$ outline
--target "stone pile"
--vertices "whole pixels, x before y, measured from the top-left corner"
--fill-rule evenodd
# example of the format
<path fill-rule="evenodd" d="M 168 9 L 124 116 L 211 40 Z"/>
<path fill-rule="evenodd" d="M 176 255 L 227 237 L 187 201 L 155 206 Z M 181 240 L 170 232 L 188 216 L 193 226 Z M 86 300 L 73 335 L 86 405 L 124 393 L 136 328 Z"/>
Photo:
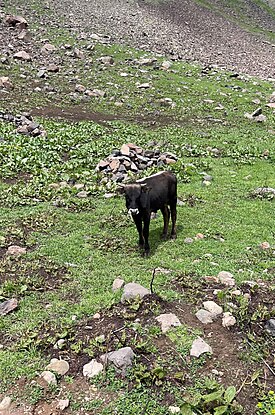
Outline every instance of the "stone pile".
<path fill-rule="evenodd" d="M 257 188 L 251 193 L 252 197 L 260 198 L 264 198 L 271 199 L 275 198 L 275 188 L 267 187 L 261 187 Z"/>
<path fill-rule="evenodd" d="M 46 132 L 43 127 L 39 124 L 33 121 L 32 117 L 28 114 L 27 113 L 20 115 L 13 116 L 12 114 L 7 114 L 3 112 L 0 111 L 0 120 L 4 120 L 5 121 L 14 123 L 16 127 L 16 132 L 21 134 L 28 135 L 35 137 L 41 135 L 46 136 Z"/>
<path fill-rule="evenodd" d="M 129 172 L 137 174 L 150 167 L 156 166 L 157 167 L 165 167 L 177 162 L 177 156 L 168 152 L 161 153 L 159 149 L 146 150 L 132 143 L 124 144 L 120 149 L 114 149 L 111 154 L 105 159 L 100 161 L 95 170 L 109 176 L 112 181 L 119 182 L 125 181 L 128 177 Z"/>

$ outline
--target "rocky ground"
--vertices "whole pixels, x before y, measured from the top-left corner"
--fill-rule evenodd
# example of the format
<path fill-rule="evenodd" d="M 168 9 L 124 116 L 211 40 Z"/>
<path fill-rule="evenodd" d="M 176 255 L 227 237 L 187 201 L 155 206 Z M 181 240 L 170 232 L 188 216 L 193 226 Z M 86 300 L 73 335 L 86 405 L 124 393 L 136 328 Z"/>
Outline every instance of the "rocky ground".
<path fill-rule="evenodd" d="M 205 64 L 216 64 L 229 69 L 267 78 L 275 76 L 274 61 L 275 52 L 274 45 L 263 36 L 249 33 L 231 20 L 238 16 L 238 12 L 229 11 L 227 16 L 224 11 L 221 15 L 218 9 L 212 8 L 221 2 L 212 1 L 209 9 L 198 4 L 191 0 L 160 2 L 113 0 L 97 0 L 87 1 L 83 0 L 76 2 L 69 0 L 61 2 L 54 0 L 48 2 L 64 20 L 65 24 L 74 30 L 91 33 L 99 32 L 111 37 L 114 41 L 157 52 L 181 59 L 201 62 Z M 272 32 L 275 28 L 275 20 L 252 2 L 248 1 L 243 3 L 244 13 L 249 13 L 250 19 L 262 29 Z"/>

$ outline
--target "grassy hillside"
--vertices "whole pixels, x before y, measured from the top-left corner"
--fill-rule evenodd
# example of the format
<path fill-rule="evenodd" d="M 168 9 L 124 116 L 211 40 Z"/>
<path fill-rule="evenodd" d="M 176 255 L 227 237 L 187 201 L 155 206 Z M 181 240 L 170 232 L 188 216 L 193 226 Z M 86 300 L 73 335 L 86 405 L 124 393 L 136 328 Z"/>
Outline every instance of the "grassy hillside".
<path fill-rule="evenodd" d="M 0 130 L 0 303 L 12 298 L 18 299 L 18 309 L 0 318 L 0 396 L 11 396 L 14 410 L 54 411 L 58 399 L 69 398 L 70 406 L 64 413 L 115 414 L 170 414 L 172 406 L 180 408 L 181 413 L 270 414 L 274 407 L 274 338 L 264 330 L 266 322 L 274 316 L 274 248 L 274 196 L 255 197 L 254 190 L 260 187 L 275 188 L 274 163 L 274 108 L 270 104 L 275 84 L 240 74 L 223 72 L 214 67 L 204 67 L 173 61 L 165 68 L 165 57 L 89 39 L 77 39 L 66 29 L 56 29 L 54 34 L 44 29 L 38 36 L 46 35 L 56 47 L 61 71 L 47 75 L 46 80 L 36 76 L 41 64 L 36 54 L 30 62 L 19 63 L 12 61 L 1 72 L 12 79 L 14 89 L 2 95 Z M 126 213 L 124 199 L 116 193 L 117 183 L 107 180 L 95 170 L 98 162 L 129 141 L 144 148 L 172 152 L 178 156 L 177 164 L 145 170 L 136 177 L 143 177 L 167 167 L 178 176 L 178 237 L 176 241 L 160 241 L 162 215 L 152 221 L 150 230 L 151 256 L 146 260 L 136 247 L 137 233 Z M 123 346 L 131 346 L 135 354 L 134 364 L 127 376 L 117 375 L 112 367 L 105 368 L 103 373 L 89 381 L 82 376 L 83 365 L 107 351 L 118 349 Z M 154 296 L 128 306 L 120 305 L 121 292 L 112 292 L 112 282 L 117 277 L 149 287 L 154 273 Z M 222 327 L 220 320 L 205 326 L 196 319 L 195 314 L 205 300 L 214 300 L 235 316 L 237 324 L 229 329 Z M 31 110 L 35 121 L 46 131 L 46 135 L 31 136 L 17 133 L 15 124 L 4 119 L 8 113 L 19 114 Z M 66 376 L 57 376 L 57 385 L 47 386 L 39 376 L 53 356 L 69 361 L 70 369 Z M 164 335 L 154 318 L 162 312 L 175 312 L 183 325 Z M 197 335 L 202 337 L 213 347 L 213 354 L 190 359 L 190 347 Z M 221 270 L 231 272 L 237 282 L 233 290 L 214 280 Z M 104 96 L 95 97 L 73 90 L 76 84 L 105 91 Z M 14 245 L 26 248 L 26 253 L 18 256 L 8 255 L 8 248 Z M 76 47 L 85 52 L 86 59 L 75 59 L 71 51 Z M 264 119 L 246 117 L 258 108 L 262 108 Z M 111 56 L 115 62 L 109 66 L 100 62 L 101 56 Z M 140 64 L 140 58 L 155 58 L 150 66 Z M 38 51 L 37 37 L 33 36 L 33 50 Z M 79 184 L 86 193 L 84 198 L 79 197 Z M 42 66 L 51 58 L 40 55 Z M 215 392 L 213 399 L 201 398 Z M 100 320 L 92 318 L 96 312 L 100 314 Z M 205 184 L 205 175 L 213 177 Z M 61 339 L 63 347 L 54 347 Z M 38 7 L 42 17 L 46 11 Z M 35 34 L 35 22 L 30 27 Z M 108 199 L 105 193 L 115 193 Z M 243 413 L 236 403 L 244 407 Z"/>

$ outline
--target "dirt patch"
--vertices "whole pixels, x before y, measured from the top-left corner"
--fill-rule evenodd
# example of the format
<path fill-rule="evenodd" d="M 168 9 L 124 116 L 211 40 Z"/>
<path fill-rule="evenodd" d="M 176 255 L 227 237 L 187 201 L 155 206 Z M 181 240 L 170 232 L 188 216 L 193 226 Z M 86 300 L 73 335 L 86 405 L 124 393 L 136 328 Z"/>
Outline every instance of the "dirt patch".
<path fill-rule="evenodd" d="M 109 380 L 107 373 L 93 388 L 89 381 L 83 378 L 83 366 L 94 358 L 99 361 L 101 355 L 109 351 L 128 346 L 132 347 L 135 354 L 135 363 L 131 378 L 126 378 L 121 374 L 116 374 L 116 379 L 127 383 L 129 392 L 139 382 L 159 390 L 150 374 L 157 365 L 163 368 L 165 375 L 164 383 L 168 382 L 173 385 L 184 394 L 189 387 L 193 387 L 196 380 L 202 377 L 212 377 L 225 386 L 235 385 L 237 392 L 237 400 L 245 409 L 244 413 L 255 414 L 255 406 L 258 401 L 259 381 L 263 383 L 266 389 L 272 389 L 274 382 L 274 377 L 262 360 L 251 360 L 250 349 L 246 342 L 246 336 L 238 326 L 230 329 L 222 327 L 220 318 L 210 325 L 203 325 L 195 316 L 195 301 L 191 304 L 182 300 L 168 302 L 154 294 L 144 298 L 142 302 L 129 305 L 116 304 L 108 310 L 102 311 L 99 319 L 91 318 L 84 319 L 69 331 L 60 350 L 53 348 L 55 335 L 45 327 L 38 346 L 49 361 L 53 357 L 66 359 L 71 367 L 67 374 L 73 381 L 68 383 L 63 378 L 60 383 L 60 396 L 70 395 L 75 400 L 79 399 L 85 407 L 85 402 L 98 401 L 98 408 L 90 408 L 91 413 L 96 413 L 121 395 L 118 389 L 115 393 L 108 389 Z M 181 342 L 171 340 L 168 335 L 162 334 L 155 317 L 162 313 L 175 313 L 185 328 L 187 335 L 196 338 L 199 334 L 213 348 L 213 355 L 198 359 L 189 357 L 190 343 L 190 338 L 187 349 Z M 55 396 L 41 385 L 44 389 L 44 394 L 32 410 L 34 414 L 43 413 L 59 414 L 56 408 L 57 401 Z M 175 397 L 166 391 L 162 397 L 163 405 L 170 405 L 175 404 Z M 262 301 L 261 293 L 257 293 L 252 303 Z M 210 292 L 210 286 L 206 284 L 209 288 L 207 299 L 211 299 Z M 253 375 L 258 371 L 257 379 L 253 381 Z M 67 408 L 68 413 L 75 413 L 72 408 Z M 47 339 L 48 335 L 51 339 L 50 345 Z M 40 378 L 35 381 L 41 383 Z"/>
<path fill-rule="evenodd" d="M 150 116 L 138 116 L 134 117 L 123 114 L 111 114 L 95 112 L 92 112 L 87 109 L 79 107 L 80 106 L 63 109 L 56 107 L 50 106 L 52 107 L 36 108 L 31 111 L 31 116 L 39 116 L 49 118 L 54 118 L 66 120 L 75 122 L 84 121 L 92 121 L 101 125 L 107 126 L 109 122 L 116 121 L 124 121 L 131 122 L 139 124 L 144 124 L 152 127 L 156 126 L 157 127 L 164 125 L 175 124 L 176 121 L 171 117 L 167 116 L 158 115 Z"/>
<path fill-rule="evenodd" d="M 6 256 L 1 260 L 0 279 L 2 288 L 6 293 L 6 290 L 14 291 L 14 294 L 23 295 L 23 292 L 38 291 L 46 291 L 56 289 L 62 282 L 66 278 L 67 270 L 65 267 L 60 267 L 50 260 L 42 257 L 36 260 L 32 259 L 24 258 L 24 256 Z M 9 288 L 3 288 L 3 284 L 8 281 L 9 283 Z M 20 289 L 24 284 L 24 290 L 20 294 Z"/>
<path fill-rule="evenodd" d="M 67 338 L 61 350 L 56 350 L 50 345 L 44 350 L 48 357 L 64 358 L 70 365 L 69 374 L 78 380 L 82 375 L 83 365 L 95 358 L 99 361 L 100 356 L 108 351 L 115 350 L 121 347 L 130 346 L 134 351 L 136 358 L 136 364 L 142 364 L 149 371 L 155 367 L 156 358 L 166 372 L 166 380 L 184 390 L 193 385 L 194 377 L 191 373 L 190 369 L 196 360 L 189 357 L 189 352 L 184 356 L 168 336 L 156 331 L 158 325 L 154 317 L 162 313 L 175 313 L 183 324 L 190 330 L 190 334 L 200 332 L 202 336 L 213 349 L 213 355 L 205 359 L 204 363 L 198 369 L 196 376 L 209 376 L 216 377 L 224 386 L 234 385 L 238 391 L 238 401 L 244 406 L 246 413 L 253 413 L 258 397 L 258 385 L 251 380 L 254 372 L 259 371 L 259 379 L 265 382 L 265 387 L 273 388 L 274 377 L 261 360 L 257 362 L 249 359 L 250 351 L 245 341 L 245 335 L 237 328 L 228 329 L 221 326 L 221 318 L 210 325 L 203 325 L 195 316 L 195 307 L 182 301 L 166 302 L 156 295 L 145 297 L 144 301 L 136 307 L 126 306 L 119 304 L 102 313 L 99 319 L 88 319 L 81 322 Z M 175 375 L 181 370 L 184 374 L 184 378 L 180 379 Z M 243 357 L 247 355 L 247 360 Z"/>
<path fill-rule="evenodd" d="M 49 213 L 47 212 L 35 216 L 31 216 L 15 221 L 15 223 L 7 227 L 4 231 L 4 239 L 1 243 L 0 252 L 0 259 L 7 253 L 8 246 L 15 245 L 22 247 L 26 247 L 28 251 L 33 251 L 37 247 L 32 238 L 32 232 L 49 232 L 50 227 L 56 227 L 56 216 L 54 212 Z"/>
<path fill-rule="evenodd" d="M 18 183 L 19 182 L 24 182 L 24 183 L 28 182 L 32 179 L 32 175 L 28 173 L 20 172 L 17 176 L 9 178 L 1 178 L 2 182 L 8 185 L 14 185 Z"/>

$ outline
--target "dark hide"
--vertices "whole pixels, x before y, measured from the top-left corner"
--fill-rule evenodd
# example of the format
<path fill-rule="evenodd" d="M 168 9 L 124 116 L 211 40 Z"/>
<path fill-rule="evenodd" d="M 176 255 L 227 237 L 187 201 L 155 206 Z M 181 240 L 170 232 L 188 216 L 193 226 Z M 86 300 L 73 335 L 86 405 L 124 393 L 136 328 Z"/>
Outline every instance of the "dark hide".
<path fill-rule="evenodd" d="M 144 248 L 144 254 L 149 256 L 150 248 L 148 240 L 149 238 L 149 229 L 151 213 L 161 210 L 164 222 L 162 237 L 167 239 L 169 219 L 171 214 L 172 223 L 171 238 L 176 239 L 176 223 L 177 189 L 177 181 L 176 177 L 173 173 L 166 171 L 135 182 L 122 187 L 122 191 L 125 195 L 126 201 L 126 206 L 129 212 L 132 216 L 139 234 L 139 246 Z"/>

